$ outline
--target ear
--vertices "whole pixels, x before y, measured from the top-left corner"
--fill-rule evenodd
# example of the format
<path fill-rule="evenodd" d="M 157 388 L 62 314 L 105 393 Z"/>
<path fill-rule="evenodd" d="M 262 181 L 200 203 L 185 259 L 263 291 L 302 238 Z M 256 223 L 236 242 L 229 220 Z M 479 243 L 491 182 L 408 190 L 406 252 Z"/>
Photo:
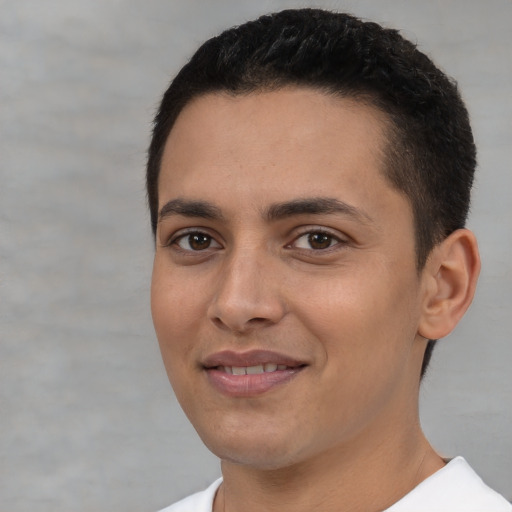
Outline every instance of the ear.
<path fill-rule="evenodd" d="M 438 339 L 444 337 L 453 330 L 472 302 L 480 269 L 480 260 L 476 238 L 472 232 L 466 229 L 461 229 L 454 232 L 433 249 L 423 270 L 422 278 L 425 288 L 425 293 L 418 333 L 426 339 Z"/>

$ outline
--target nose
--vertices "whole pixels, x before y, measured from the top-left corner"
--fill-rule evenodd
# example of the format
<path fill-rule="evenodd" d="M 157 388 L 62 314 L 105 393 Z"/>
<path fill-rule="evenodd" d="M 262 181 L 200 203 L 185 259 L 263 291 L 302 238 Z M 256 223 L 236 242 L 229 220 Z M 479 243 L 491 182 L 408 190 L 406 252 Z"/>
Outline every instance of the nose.
<path fill-rule="evenodd" d="M 223 268 L 218 277 L 216 291 L 208 309 L 208 315 L 212 322 L 219 328 L 241 334 L 253 331 L 255 329 L 273 325 L 278 323 L 286 313 L 285 303 L 280 293 L 281 281 L 279 277 L 279 271 L 267 259 L 256 254 L 249 254 L 233 254 L 231 258 L 225 261 Z"/>

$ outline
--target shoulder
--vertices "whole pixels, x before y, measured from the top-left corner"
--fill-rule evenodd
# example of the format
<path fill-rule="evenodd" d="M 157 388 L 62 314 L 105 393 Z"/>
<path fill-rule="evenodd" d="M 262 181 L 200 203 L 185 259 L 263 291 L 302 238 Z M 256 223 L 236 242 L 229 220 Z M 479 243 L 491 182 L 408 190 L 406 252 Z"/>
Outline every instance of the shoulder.
<path fill-rule="evenodd" d="M 443 468 L 432 475 L 421 483 L 397 503 L 389 508 L 386 512 L 444 512 L 448 509 L 452 512 L 512 512 L 512 505 L 499 494 L 487 486 L 462 457 L 456 457 Z"/>
<path fill-rule="evenodd" d="M 160 512 L 212 512 L 213 503 L 216 492 L 223 480 L 220 478 L 210 485 L 206 490 L 193 494 L 174 504 L 159 511 Z"/>

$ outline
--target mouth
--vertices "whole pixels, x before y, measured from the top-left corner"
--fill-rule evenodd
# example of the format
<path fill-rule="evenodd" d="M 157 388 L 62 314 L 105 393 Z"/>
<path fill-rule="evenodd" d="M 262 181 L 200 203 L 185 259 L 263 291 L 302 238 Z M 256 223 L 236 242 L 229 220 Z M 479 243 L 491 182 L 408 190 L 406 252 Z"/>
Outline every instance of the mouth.
<path fill-rule="evenodd" d="M 242 353 L 227 351 L 220 352 L 207 357 L 203 363 L 203 368 L 212 387 L 223 394 L 232 397 L 250 397 L 260 395 L 275 389 L 287 383 L 307 367 L 306 363 L 282 354 L 269 351 L 262 351 L 258 350 Z"/>
<path fill-rule="evenodd" d="M 278 371 L 281 371 L 293 368 L 283 364 L 267 363 L 251 366 L 220 366 L 216 367 L 217 370 L 228 374 L 235 375 L 256 375 L 266 373 L 270 373 Z"/>

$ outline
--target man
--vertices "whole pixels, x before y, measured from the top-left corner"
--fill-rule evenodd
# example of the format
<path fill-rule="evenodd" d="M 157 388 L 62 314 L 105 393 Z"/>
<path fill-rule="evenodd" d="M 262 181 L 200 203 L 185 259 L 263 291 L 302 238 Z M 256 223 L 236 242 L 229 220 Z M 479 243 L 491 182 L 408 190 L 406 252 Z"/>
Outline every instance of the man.
<path fill-rule="evenodd" d="M 480 480 L 461 457 L 446 461 L 429 445 L 418 422 L 418 391 L 435 342 L 453 329 L 472 301 L 480 265 L 475 237 L 465 226 L 475 165 L 475 149 L 466 111 L 455 85 L 409 42 L 394 31 L 343 14 L 308 9 L 284 11 L 232 29 L 205 43 L 176 77 L 162 99 L 149 150 L 147 187 L 156 247 L 152 288 L 153 320 L 169 378 L 182 407 L 208 448 L 220 458 L 223 478 L 204 491 L 166 509 L 173 512 L 294 511 L 511 511 L 512 507 Z"/>

